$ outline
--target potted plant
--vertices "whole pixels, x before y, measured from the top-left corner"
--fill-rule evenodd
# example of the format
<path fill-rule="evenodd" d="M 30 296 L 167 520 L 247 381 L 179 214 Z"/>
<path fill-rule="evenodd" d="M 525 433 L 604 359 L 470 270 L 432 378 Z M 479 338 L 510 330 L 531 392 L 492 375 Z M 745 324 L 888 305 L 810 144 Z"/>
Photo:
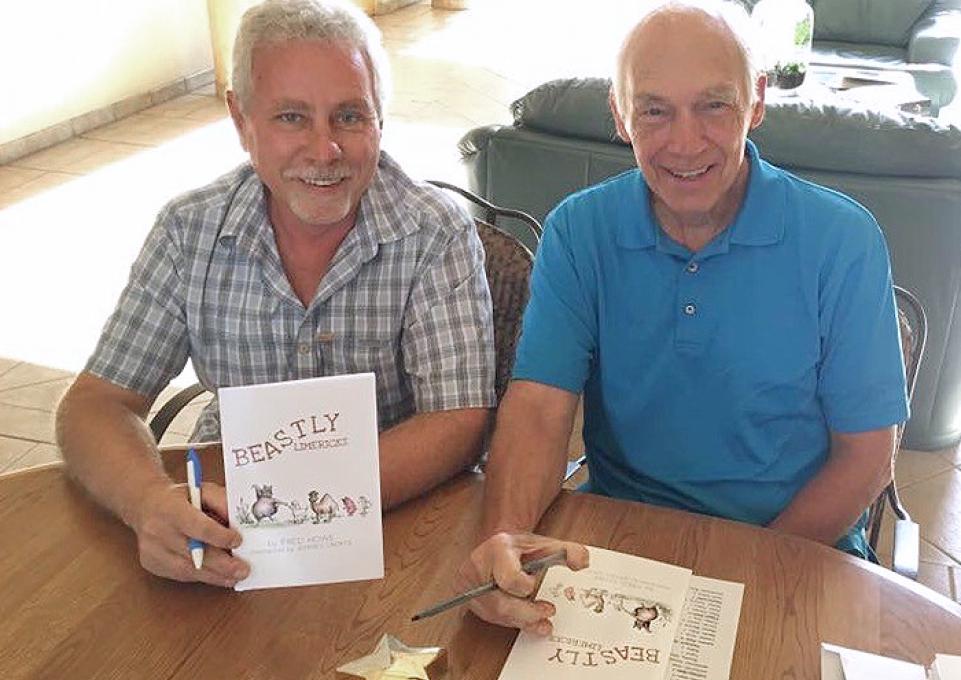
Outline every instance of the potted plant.
<path fill-rule="evenodd" d="M 796 88 L 802 84 L 805 78 L 806 70 L 806 65 L 794 62 L 782 66 L 779 63 L 775 69 L 776 79 L 776 86 L 782 89 L 791 89 Z"/>

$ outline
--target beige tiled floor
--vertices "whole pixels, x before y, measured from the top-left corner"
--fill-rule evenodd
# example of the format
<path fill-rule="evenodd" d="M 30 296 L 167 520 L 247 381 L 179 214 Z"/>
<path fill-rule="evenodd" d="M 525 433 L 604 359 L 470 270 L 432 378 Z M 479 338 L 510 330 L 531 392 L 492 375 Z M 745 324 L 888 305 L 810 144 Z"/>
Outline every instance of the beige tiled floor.
<path fill-rule="evenodd" d="M 208 86 L 0 168 L 0 318 L 6 331 L 0 334 L 0 473 L 58 459 L 51 418 L 58 399 L 91 349 L 157 209 L 170 197 L 225 172 L 243 158 L 222 105 Z M 615 0 L 594 0 L 588 10 L 565 9 L 550 0 L 485 0 L 466 13 L 432 10 L 427 1 L 379 19 L 394 69 L 394 89 L 383 144 L 414 175 L 465 183 L 456 148 L 457 139 L 471 126 L 510 122 L 509 102 L 550 77 L 606 74 L 631 4 Z M 902 451 L 896 466 L 905 502 L 922 526 L 922 582 L 961 602 L 961 454 L 954 449 L 935 453 Z M 201 405 L 193 405 L 173 423 L 165 441 L 183 442 Z M 883 558 L 890 552 L 886 531 L 880 547 Z M 581 451 L 575 435 L 571 451 Z M 594 42 L 581 39 L 585 35 L 598 36 Z M 188 373 L 178 383 L 192 382 Z"/>

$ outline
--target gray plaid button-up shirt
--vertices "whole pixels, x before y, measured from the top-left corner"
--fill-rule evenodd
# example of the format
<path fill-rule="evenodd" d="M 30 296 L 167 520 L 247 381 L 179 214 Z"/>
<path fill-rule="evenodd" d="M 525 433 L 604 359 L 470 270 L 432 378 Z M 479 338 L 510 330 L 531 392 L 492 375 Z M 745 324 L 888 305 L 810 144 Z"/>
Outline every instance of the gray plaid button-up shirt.
<path fill-rule="evenodd" d="M 370 371 L 376 374 L 379 425 L 383 430 L 416 412 L 494 406 L 494 354 L 490 296 L 483 266 L 484 252 L 470 217 L 437 188 L 410 180 L 387 154 L 382 152 L 375 178 L 362 199 L 356 223 L 341 244 L 306 310 L 286 279 L 267 214 L 265 188 L 247 163 L 209 185 L 171 201 L 162 211 L 132 269 L 130 279 L 85 369 L 115 384 L 153 398 L 177 375 L 190 357 L 200 381 L 212 392 L 221 387 Z M 218 407 L 215 399 L 199 418 L 193 441 L 219 439 Z"/>

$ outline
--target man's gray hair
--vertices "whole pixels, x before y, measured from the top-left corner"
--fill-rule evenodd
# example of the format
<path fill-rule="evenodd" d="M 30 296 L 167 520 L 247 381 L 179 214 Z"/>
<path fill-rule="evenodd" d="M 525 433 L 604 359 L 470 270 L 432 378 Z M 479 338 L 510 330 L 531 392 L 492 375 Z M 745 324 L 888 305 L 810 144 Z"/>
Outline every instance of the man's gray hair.
<path fill-rule="evenodd" d="M 372 80 L 374 103 L 379 120 L 383 122 L 383 112 L 390 93 L 390 75 L 388 58 L 382 44 L 380 31 L 370 18 L 356 6 L 342 0 L 267 0 L 248 9 L 242 17 L 233 46 L 232 87 L 243 109 L 247 107 L 252 93 L 252 62 L 254 49 L 262 44 L 279 43 L 298 40 L 311 40 L 343 43 L 360 51 L 366 61 Z"/>
<path fill-rule="evenodd" d="M 623 115 L 627 115 L 627 53 L 633 44 L 638 30 L 652 17 L 665 13 L 684 13 L 699 12 L 713 20 L 717 26 L 729 33 L 743 60 L 749 105 L 756 100 L 755 84 L 762 71 L 756 29 L 744 6 L 739 2 L 731 0 L 662 0 L 652 7 L 641 17 L 625 38 L 617 54 L 612 88 L 618 109 Z M 690 49 L 698 49 L 695 45 Z"/>

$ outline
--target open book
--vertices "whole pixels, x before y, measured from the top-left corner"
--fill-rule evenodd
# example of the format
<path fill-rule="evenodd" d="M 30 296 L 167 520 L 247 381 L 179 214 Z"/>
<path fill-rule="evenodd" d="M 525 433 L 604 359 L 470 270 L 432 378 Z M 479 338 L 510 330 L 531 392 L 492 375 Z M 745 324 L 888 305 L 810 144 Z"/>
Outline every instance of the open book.
<path fill-rule="evenodd" d="M 219 396 L 229 523 L 243 535 L 243 544 L 233 552 L 251 565 L 250 575 L 234 587 L 238 590 L 381 578 L 384 572 L 380 495 L 377 418 L 374 374 L 367 373 L 220 389 Z"/>
<path fill-rule="evenodd" d="M 575 573 L 564 567 L 553 567 L 545 574 L 537 598 L 551 601 L 556 607 L 553 633 L 545 639 L 520 632 L 500 675 L 500 680 L 528 680 L 532 678 L 629 678 L 633 680 L 689 679 L 722 680 L 728 678 L 744 585 L 694 576 L 690 569 L 590 546 L 590 567 Z"/>

